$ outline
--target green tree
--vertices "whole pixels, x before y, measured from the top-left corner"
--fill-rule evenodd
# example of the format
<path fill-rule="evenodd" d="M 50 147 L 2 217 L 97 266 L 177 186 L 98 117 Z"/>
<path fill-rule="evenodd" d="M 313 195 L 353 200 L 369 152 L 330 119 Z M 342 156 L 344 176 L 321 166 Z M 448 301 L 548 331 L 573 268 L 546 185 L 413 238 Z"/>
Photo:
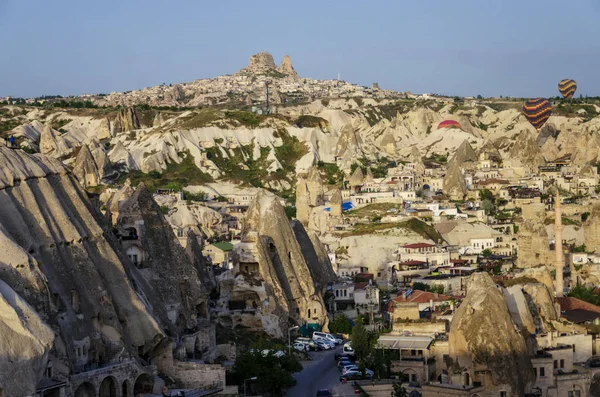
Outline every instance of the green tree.
<path fill-rule="evenodd" d="M 479 192 L 479 198 L 482 200 L 486 200 L 493 201 L 494 197 L 493 193 L 488 189 L 480 189 Z"/>
<path fill-rule="evenodd" d="M 581 221 L 584 222 L 587 220 L 590 215 L 590 213 L 589 212 L 585 212 L 581 214 Z"/>
<path fill-rule="evenodd" d="M 593 304 L 600 307 L 600 295 L 594 293 L 592 288 L 587 288 L 579 284 L 578 284 L 569 292 L 568 296 L 573 297 Z"/>
<path fill-rule="evenodd" d="M 370 338 L 368 332 L 364 326 L 363 321 L 361 316 L 359 316 L 356 321 L 355 325 L 352 330 L 352 347 L 355 352 L 356 356 L 358 360 L 363 361 L 369 354 L 371 350 Z"/>
<path fill-rule="evenodd" d="M 433 285 L 429 287 L 429 292 L 441 294 L 444 294 L 445 290 L 443 285 Z"/>
<path fill-rule="evenodd" d="M 428 285 L 425 284 L 420 282 L 414 282 L 412 285 L 412 289 L 416 290 L 427 291 L 429 290 Z"/>
<path fill-rule="evenodd" d="M 267 393 L 273 396 L 282 396 L 285 389 L 293 386 L 293 379 L 292 374 L 302 370 L 302 366 L 298 360 L 294 355 L 278 357 L 275 354 L 277 347 L 271 344 L 270 349 L 264 349 L 264 345 L 261 347 L 256 347 L 251 351 L 247 351 L 238 356 L 234 365 L 232 374 L 234 379 L 238 385 L 242 386 L 244 380 L 253 377 L 257 377 L 256 384 L 262 393 Z M 268 350 L 268 353 L 263 354 L 264 350 Z"/>
<path fill-rule="evenodd" d="M 493 215 L 494 211 L 494 205 L 491 200 L 486 199 L 481 201 L 481 207 L 484 211 L 486 215 Z"/>
<path fill-rule="evenodd" d="M 405 388 L 399 383 L 395 383 L 393 386 L 393 390 L 391 393 L 391 397 L 408 397 L 408 394 Z"/>
<path fill-rule="evenodd" d="M 337 313 L 329 326 L 330 331 L 334 333 L 351 334 L 352 332 L 352 326 L 350 321 L 346 315 L 342 313 Z"/>
<path fill-rule="evenodd" d="M 492 255 L 492 251 L 491 250 L 486 248 L 482 251 L 481 255 L 486 258 L 491 256 Z"/>

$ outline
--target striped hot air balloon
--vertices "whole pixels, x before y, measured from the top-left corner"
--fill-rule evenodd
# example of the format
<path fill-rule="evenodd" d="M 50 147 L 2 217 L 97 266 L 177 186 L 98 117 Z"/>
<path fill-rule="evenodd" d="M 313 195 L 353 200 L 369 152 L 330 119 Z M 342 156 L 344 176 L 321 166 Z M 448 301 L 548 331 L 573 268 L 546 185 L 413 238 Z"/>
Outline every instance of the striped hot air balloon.
<path fill-rule="evenodd" d="M 569 79 L 564 79 L 559 82 L 558 87 L 559 90 L 564 99 L 571 99 L 575 93 L 577 88 L 577 84 L 575 80 Z"/>
<path fill-rule="evenodd" d="M 454 120 L 444 120 L 438 124 L 438 129 L 445 128 L 456 128 L 461 129 L 461 126 L 459 122 Z"/>
<path fill-rule="evenodd" d="M 552 106 L 548 100 L 541 98 L 534 98 L 536 99 L 531 99 L 525 102 L 523 106 L 523 113 L 526 118 L 536 129 L 540 129 L 545 123 L 552 114 Z"/>

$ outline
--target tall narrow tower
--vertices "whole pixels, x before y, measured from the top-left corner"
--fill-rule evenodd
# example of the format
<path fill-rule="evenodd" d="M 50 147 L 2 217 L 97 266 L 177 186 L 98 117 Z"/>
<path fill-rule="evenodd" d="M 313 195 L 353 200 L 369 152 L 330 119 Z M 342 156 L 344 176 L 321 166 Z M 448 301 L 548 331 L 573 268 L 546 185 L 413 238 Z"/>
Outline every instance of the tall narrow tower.
<path fill-rule="evenodd" d="M 555 262 L 556 279 L 555 280 L 555 297 L 562 297 L 564 288 L 563 281 L 564 257 L 562 242 L 562 232 L 563 228 L 562 223 L 561 208 L 559 191 L 557 186 L 556 192 L 555 205 L 555 219 L 554 228 L 555 250 L 556 257 Z"/>

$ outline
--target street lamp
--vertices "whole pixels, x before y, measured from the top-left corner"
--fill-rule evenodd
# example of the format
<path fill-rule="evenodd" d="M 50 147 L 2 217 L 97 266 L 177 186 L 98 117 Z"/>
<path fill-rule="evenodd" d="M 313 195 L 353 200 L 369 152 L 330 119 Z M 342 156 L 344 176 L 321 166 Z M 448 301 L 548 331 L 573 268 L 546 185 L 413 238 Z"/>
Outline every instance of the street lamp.
<path fill-rule="evenodd" d="M 246 382 L 250 380 L 253 380 L 251 381 L 257 380 L 257 377 L 255 376 L 244 380 L 243 384 L 244 388 L 244 397 L 246 396 Z"/>
<path fill-rule="evenodd" d="M 299 329 L 299 326 L 294 326 L 288 329 L 288 355 L 291 355 L 291 331 L 298 329 Z"/>

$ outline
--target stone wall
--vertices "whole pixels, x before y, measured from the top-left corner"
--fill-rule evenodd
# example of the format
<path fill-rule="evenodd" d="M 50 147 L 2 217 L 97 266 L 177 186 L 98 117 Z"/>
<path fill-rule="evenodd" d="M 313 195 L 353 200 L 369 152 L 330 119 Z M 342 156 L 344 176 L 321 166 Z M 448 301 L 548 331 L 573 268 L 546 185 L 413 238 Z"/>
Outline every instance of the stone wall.
<path fill-rule="evenodd" d="M 167 374 L 175 379 L 182 386 L 186 388 L 202 389 L 205 388 L 221 388 L 225 386 L 225 368 L 220 365 L 214 364 L 201 364 L 193 362 L 183 362 L 175 361 Z"/>
<path fill-rule="evenodd" d="M 448 325 L 446 321 L 438 321 L 436 322 L 397 322 L 393 324 L 393 332 L 398 333 L 403 333 L 408 332 L 412 334 L 419 335 L 428 335 L 438 333 L 443 333 L 447 332 Z"/>

